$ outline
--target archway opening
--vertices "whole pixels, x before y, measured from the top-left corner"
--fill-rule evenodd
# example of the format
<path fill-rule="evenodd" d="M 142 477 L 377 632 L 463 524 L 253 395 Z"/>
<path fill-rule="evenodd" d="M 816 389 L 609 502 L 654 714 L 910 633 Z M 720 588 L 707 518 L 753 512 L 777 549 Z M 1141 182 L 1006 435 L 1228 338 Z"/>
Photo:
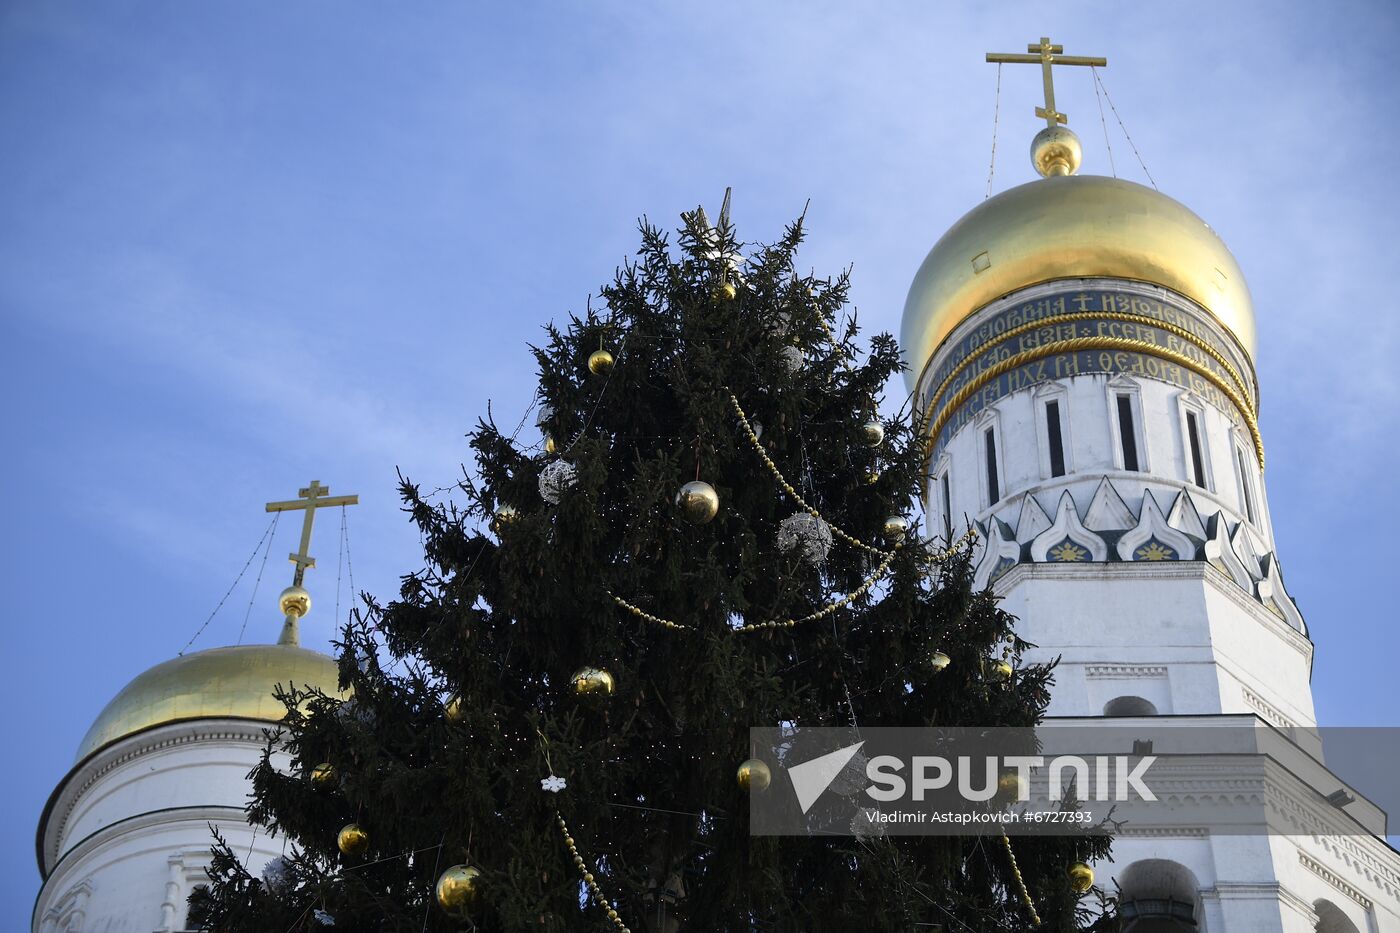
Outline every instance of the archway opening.
<path fill-rule="evenodd" d="M 1318 918 L 1315 928 L 1316 933 L 1360 933 L 1359 929 L 1335 903 L 1325 899 L 1318 899 L 1313 906 Z"/>
<path fill-rule="evenodd" d="M 1193 873 L 1181 864 L 1165 859 L 1147 859 L 1132 863 L 1117 877 L 1121 893 L 1119 909 L 1123 933 L 1195 933 L 1198 929 L 1198 883 Z"/>
<path fill-rule="evenodd" d="M 1123 696 L 1112 699 L 1104 705 L 1103 715 L 1107 717 L 1130 717 L 1153 716 L 1159 715 L 1156 706 L 1147 699 L 1137 696 Z"/>

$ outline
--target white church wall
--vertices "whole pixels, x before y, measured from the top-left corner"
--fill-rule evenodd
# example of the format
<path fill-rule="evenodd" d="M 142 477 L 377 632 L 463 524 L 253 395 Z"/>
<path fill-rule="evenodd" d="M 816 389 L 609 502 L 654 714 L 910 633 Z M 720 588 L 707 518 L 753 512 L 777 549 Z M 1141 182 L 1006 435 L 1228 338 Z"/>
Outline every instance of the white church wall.
<path fill-rule="evenodd" d="M 1104 704 L 1116 696 L 1137 695 L 1153 701 L 1160 713 L 1193 714 L 1219 712 L 1221 702 L 1203 590 L 1201 565 L 1022 564 L 1008 572 L 994 587 L 1004 598 L 1001 606 L 1021 620 L 1020 633 L 1037 647 L 1026 656 L 1027 662 L 1043 662 L 1062 657 L 1048 711 L 1051 716 L 1102 716 Z M 1094 600 L 1083 599 L 1085 587 L 1093 587 Z"/>
<path fill-rule="evenodd" d="M 1222 712 L 1252 712 L 1276 726 L 1315 728 L 1316 720 L 1310 686 L 1312 643 L 1248 595 L 1227 583 L 1207 588 L 1204 610 L 1211 621 L 1211 637 L 1218 660 L 1219 690 L 1222 700 Z"/>
<path fill-rule="evenodd" d="M 208 824 L 214 823 L 239 853 L 251 853 L 248 866 L 256 872 L 271 858 L 282 853 L 282 842 L 254 831 L 243 817 L 250 790 L 247 774 L 261 757 L 267 723 L 233 720 L 201 720 L 160 726 L 126 738 L 90 756 L 70 773 L 58 790 L 46 815 L 41 843 L 48 874 L 35 906 L 35 928 L 40 931 L 162 931 L 183 929 L 186 899 L 195 884 L 203 883 L 213 839 Z M 285 767 L 286 756 L 274 756 Z"/>
<path fill-rule="evenodd" d="M 159 814 L 137 819 L 79 845 L 59 865 L 42 888 L 35 910 L 36 930 L 69 933 L 144 933 L 186 930 L 186 900 L 196 884 L 205 884 L 204 868 L 209 864 L 210 823 L 214 824 L 241 856 L 248 854 L 247 866 L 257 874 L 269 859 L 282 854 L 282 840 L 254 833 L 237 810 L 214 808 L 185 811 L 178 816 Z M 80 900 L 85 918 L 73 927 L 70 907 Z M 83 892 L 79 899 L 68 896 L 75 891 Z"/>

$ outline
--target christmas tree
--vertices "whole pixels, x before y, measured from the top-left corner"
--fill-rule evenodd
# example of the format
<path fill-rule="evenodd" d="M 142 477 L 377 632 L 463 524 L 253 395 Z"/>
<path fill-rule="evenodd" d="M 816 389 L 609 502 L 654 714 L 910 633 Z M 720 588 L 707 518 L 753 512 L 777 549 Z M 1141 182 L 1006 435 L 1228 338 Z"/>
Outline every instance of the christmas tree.
<path fill-rule="evenodd" d="M 923 469 L 920 433 L 908 410 L 881 419 L 882 390 L 903 365 L 894 339 L 880 334 L 860 353 L 845 273 L 828 279 L 798 272 L 801 219 L 772 245 L 747 247 L 736 239 L 725 210 L 714 227 L 701 210 L 686 215 L 676 242 L 644 220 L 639 252 L 601 292 L 600 307 L 573 317 L 537 348 L 539 442 L 531 446 L 485 419 L 471 437 L 477 470 L 459 483 L 459 505 L 438 503 L 405 480 L 400 491 L 425 541 L 425 567 L 404 578 L 398 599 L 357 612 L 344 631 L 339 664 L 349 700 L 287 689 L 288 717 L 254 772 L 250 821 L 289 838 L 288 855 L 254 878 L 220 842 L 207 886 L 192 898 L 192 920 L 203 930 L 516 930 L 755 931 L 1078 928 L 1100 913 L 1066 876 L 1066 867 L 1108 854 L 1103 835 L 1021 838 L 750 837 L 749 796 L 768 792 L 769 768 L 751 759 L 750 725 L 1032 726 L 1042 718 L 1052 670 L 1019 662 L 1023 644 L 990 592 L 972 592 L 969 534 L 953 541 L 928 539 L 915 522 Z"/>

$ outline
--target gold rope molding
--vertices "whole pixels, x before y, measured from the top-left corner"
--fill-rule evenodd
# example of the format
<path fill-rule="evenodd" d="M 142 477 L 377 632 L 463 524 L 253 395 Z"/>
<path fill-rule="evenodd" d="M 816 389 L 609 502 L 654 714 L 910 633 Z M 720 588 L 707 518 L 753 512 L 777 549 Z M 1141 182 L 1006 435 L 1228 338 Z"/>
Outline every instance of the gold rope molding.
<path fill-rule="evenodd" d="M 955 378 L 985 352 L 1014 337 L 1043 328 L 1084 320 L 1102 319 L 1133 323 L 1144 323 L 1172 334 L 1191 343 L 1209 355 L 1230 373 L 1245 401 L 1248 412 L 1257 417 L 1257 409 L 1249 395 L 1248 386 L 1235 366 L 1214 348 L 1184 328 L 1141 314 L 1107 311 L 1086 311 L 1082 312 L 1065 312 L 1042 319 L 1018 325 L 990 340 L 975 352 L 969 353 L 945 378 L 931 397 L 936 400 L 941 397 Z"/>
<path fill-rule="evenodd" d="M 925 460 L 931 455 L 933 442 L 951 417 L 968 399 L 989 382 L 1003 374 L 1026 364 L 1049 356 L 1086 350 L 1117 350 L 1142 352 L 1180 365 L 1203 377 L 1227 396 L 1240 412 L 1250 432 L 1260 469 L 1264 468 L 1264 450 L 1261 436 L 1252 409 L 1232 386 L 1211 371 L 1182 354 L 1163 348 L 1151 341 L 1108 337 L 1082 337 L 1047 344 L 1013 355 L 984 370 L 949 399 L 927 433 Z M 928 413 L 940 407 L 941 399 L 935 396 L 925 410 L 925 421 Z"/>

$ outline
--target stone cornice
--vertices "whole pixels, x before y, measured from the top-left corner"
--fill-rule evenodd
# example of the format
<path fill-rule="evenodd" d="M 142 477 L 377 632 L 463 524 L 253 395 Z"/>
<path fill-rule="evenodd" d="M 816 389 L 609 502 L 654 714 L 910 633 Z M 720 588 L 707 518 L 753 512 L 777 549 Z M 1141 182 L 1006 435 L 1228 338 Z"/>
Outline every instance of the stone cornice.
<path fill-rule="evenodd" d="M 1163 665 L 1133 664 L 1123 663 L 1119 664 L 1085 663 L 1084 668 L 1086 677 L 1090 679 L 1128 679 L 1161 678 L 1167 676 L 1167 667 Z"/>
<path fill-rule="evenodd" d="M 1333 872 L 1305 853 L 1300 851 L 1298 855 L 1301 864 L 1310 871 L 1362 906 L 1365 910 L 1371 910 L 1374 901 L 1364 895 L 1356 888 L 1342 879 Z"/>

